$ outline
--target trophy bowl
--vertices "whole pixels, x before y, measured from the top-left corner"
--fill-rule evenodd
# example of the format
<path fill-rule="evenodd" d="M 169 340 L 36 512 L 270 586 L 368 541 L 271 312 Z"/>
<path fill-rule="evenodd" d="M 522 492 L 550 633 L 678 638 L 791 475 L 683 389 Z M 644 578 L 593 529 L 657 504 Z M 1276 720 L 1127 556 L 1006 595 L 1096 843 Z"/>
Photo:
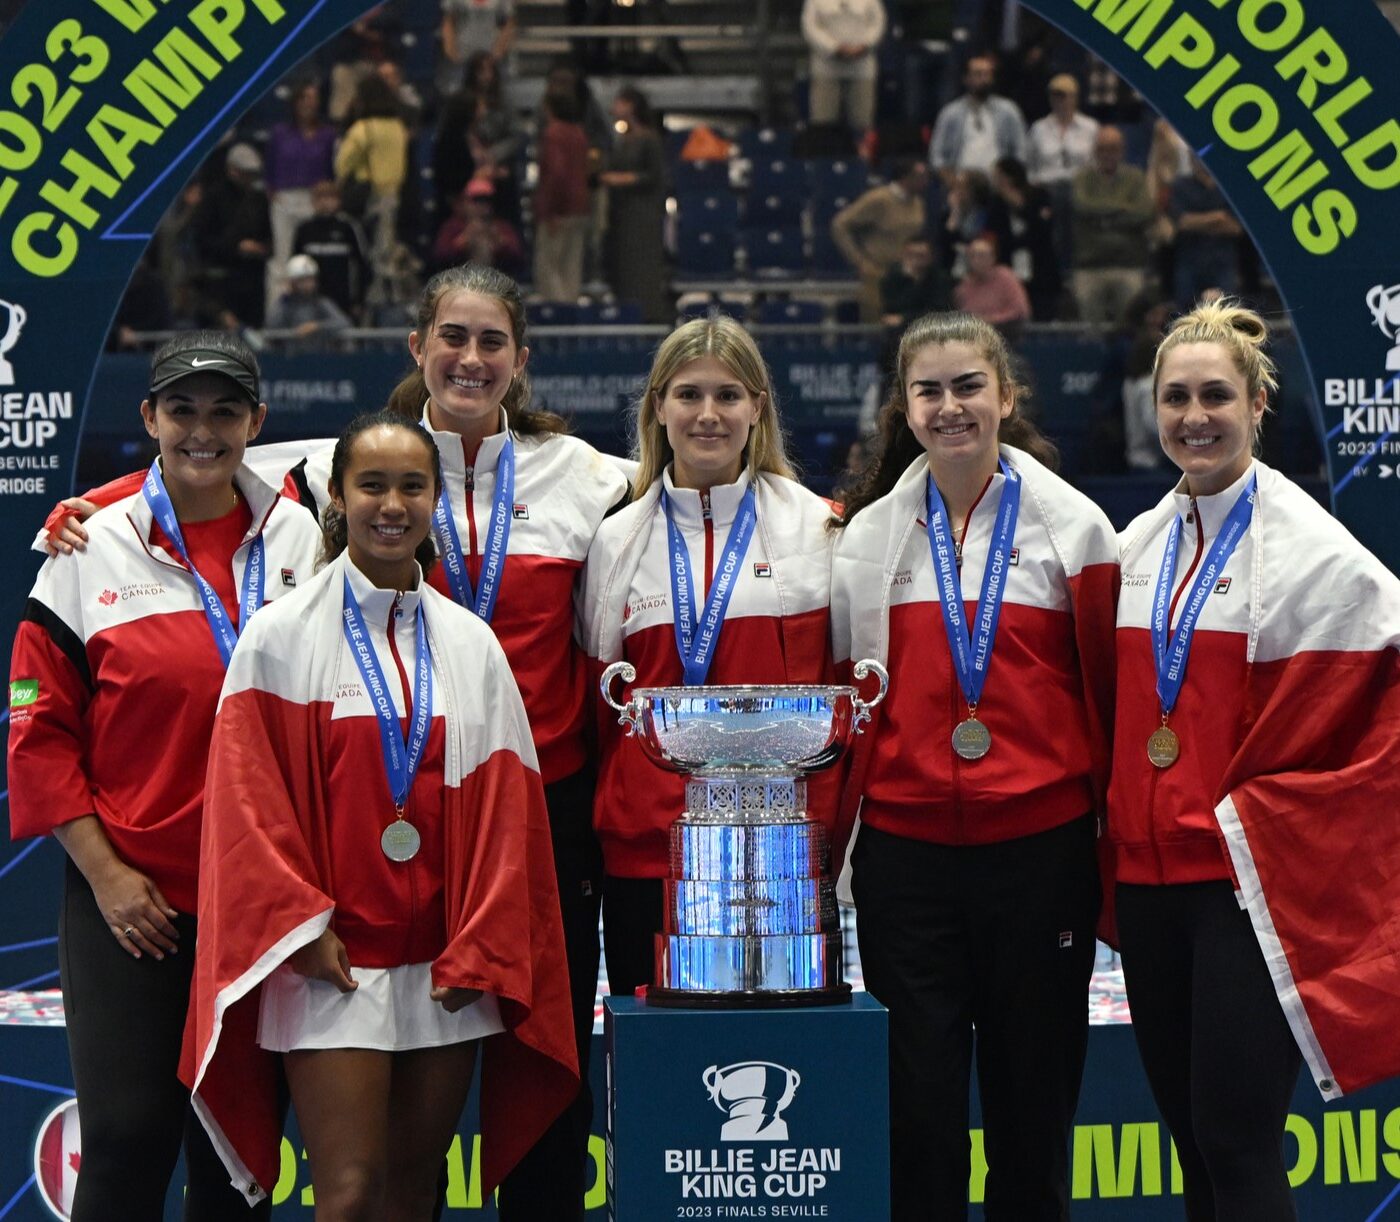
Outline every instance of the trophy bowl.
<path fill-rule="evenodd" d="M 636 674 L 630 663 L 616 662 L 607 668 L 601 679 L 602 694 L 652 762 L 665 769 L 698 777 L 747 772 L 791 776 L 823 769 L 835 763 L 846 750 L 852 736 L 869 717 L 869 710 L 883 698 L 889 680 L 882 666 L 873 662 L 859 662 L 853 672 L 858 680 L 875 673 L 879 682 L 879 692 L 868 702 L 861 699 L 855 687 L 839 685 L 656 687 L 634 689 L 625 705 L 614 699 L 611 690 L 617 677 L 629 683 Z"/>
<path fill-rule="evenodd" d="M 851 989 L 843 980 L 842 943 L 826 829 L 807 813 L 807 774 L 836 763 L 886 692 L 889 678 L 880 663 L 863 660 L 852 669 L 855 680 L 875 675 L 879 691 L 867 702 L 852 685 L 650 687 L 634 689 L 624 704 L 611 694 L 615 681 L 632 682 L 636 670 L 625 661 L 610 665 L 601 678 L 602 694 L 649 760 L 665 770 L 686 774 L 685 809 L 671 826 L 670 870 L 664 882 L 663 929 L 656 934 L 653 982 L 646 995 L 650 1004 L 681 1007 L 774 1007 L 824 1005 L 846 1001 Z"/>

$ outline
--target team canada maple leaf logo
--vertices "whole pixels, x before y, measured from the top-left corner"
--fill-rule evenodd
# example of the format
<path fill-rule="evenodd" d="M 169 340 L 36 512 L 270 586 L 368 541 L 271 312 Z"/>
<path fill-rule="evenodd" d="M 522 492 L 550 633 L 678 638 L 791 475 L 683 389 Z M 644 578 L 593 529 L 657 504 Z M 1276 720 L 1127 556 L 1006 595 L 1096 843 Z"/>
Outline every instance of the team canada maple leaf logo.
<path fill-rule="evenodd" d="M 117 593 L 109 589 L 106 589 L 99 595 L 98 600 L 103 606 L 110 606 L 115 603 L 118 599 Z"/>

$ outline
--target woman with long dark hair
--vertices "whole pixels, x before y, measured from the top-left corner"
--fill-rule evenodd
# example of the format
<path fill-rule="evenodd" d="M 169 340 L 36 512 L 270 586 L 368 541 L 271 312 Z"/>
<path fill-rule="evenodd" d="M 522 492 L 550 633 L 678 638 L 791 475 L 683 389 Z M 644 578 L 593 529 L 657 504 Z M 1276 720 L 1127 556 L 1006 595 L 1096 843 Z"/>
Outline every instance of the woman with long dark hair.
<path fill-rule="evenodd" d="M 1096 841 L 1106 782 L 1112 700 L 1111 631 L 1117 578 L 1116 541 L 1104 513 L 1051 472 L 1054 450 L 1025 417 L 1024 395 L 1003 337 L 989 324 L 966 314 L 933 314 L 912 322 L 901 340 L 891 397 L 883 409 L 878 453 L 837 519 L 831 615 L 837 669 L 872 656 L 890 670 L 889 692 L 856 752 L 842 814 L 861 818 L 849 859 L 866 987 L 890 1010 L 892 1220 L 965 1217 L 969 1171 L 968 1096 L 972 1058 L 976 1055 L 987 1163 L 985 1214 L 995 1222 L 1068 1218 L 1068 1143 L 1087 1043 L 1087 999 L 1100 897 Z"/>

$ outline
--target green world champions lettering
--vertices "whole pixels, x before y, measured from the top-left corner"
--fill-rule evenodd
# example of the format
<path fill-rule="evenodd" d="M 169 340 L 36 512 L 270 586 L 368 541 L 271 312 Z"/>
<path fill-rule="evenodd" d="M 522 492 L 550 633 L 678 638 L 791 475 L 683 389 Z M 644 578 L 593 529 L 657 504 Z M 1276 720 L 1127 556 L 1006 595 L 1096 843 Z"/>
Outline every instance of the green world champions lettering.
<path fill-rule="evenodd" d="M 158 7 L 157 0 L 91 0 L 78 14 L 56 20 L 44 43 L 46 61 L 22 65 L 14 72 L 9 89 L 12 108 L 0 109 L 0 221 L 10 228 L 9 248 L 20 267 L 36 276 L 56 277 L 70 269 L 85 234 L 92 231 L 114 210 L 111 203 L 142 161 L 158 165 L 166 130 L 243 51 L 238 34 L 246 21 L 259 19 L 273 26 L 283 21 L 288 11 L 279 0 L 200 0 L 189 9 L 180 23 L 155 41 L 145 32 Z M 142 57 L 119 81 L 108 78 L 113 59 L 129 63 L 129 50 L 117 41 L 143 37 Z M 57 171 L 39 183 L 28 172 L 54 142 L 63 149 Z M 73 0 L 67 6 L 70 15 L 81 10 Z"/>
<path fill-rule="evenodd" d="M 1291 229 L 1300 247 L 1313 255 L 1327 255 L 1355 231 L 1359 215 L 1351 193 L 1359 188 L 1382 193 L 1400 185 L 1400 125 L 1394 116 L 1376 113 L 1371 82 L 1349 68 L 1348 56 L 1326 27 L 1310 19 L 1304 0 L 1207 0 L 1222 13 L 1215 30 L 1170 0 L 1073 0 L 1156 72 L 1171 64 L 1195 77 L 1183 97 L 1193 109 L 1207 112 L 1218 141 L 1248 158 L 1247 169 L 1274 208 L 1290 211 Z M 1291 90 L 1311 120 L 1304 126 L 1287 126 L 1279 100 L 1280 82 L 1285 93 Z M 1236 29 L 1252 52 L 1248 65 L 1222 47 L 1231 8 Z"/>
<path fill-rule="evenodd" d="M 1319 1178 L 1324 1186 L 1376 1183 L 1382 1176 L 1400 1181 L 1400 1107 L 1380 1115 L 1376 1109 L 1323 1111 L 1318 1125 L 1314 1119 L 1291 1113 L 1286 1122 L 1285 1158 L 1290 1185 L 1296 1189 Z M 1071 1195 L 1074 1200 L 1143 1198 L 1182 1194 L 1182 1174 L 1176 1149 L 1163 1123 L 1154 1122 L 1077 1125 L 1074 1130 L 1071 1164 Z M 981 1129 L 970 1132 L 972 1156 L 969 1201 L 982 1203 L 987 1167 Z"/>
<path fill-rule="evenodd" d="M 484 1208 L 480 1171 L 481 1137 L 477 1133 L 471 1140 L 471 1156 L 469 1164 L 465 1156 L 463 1139 L 460 1134 L 454 1138 L 446 1159 L 448 1173 L 445 1198 L 446 1213 Z M 285 1136 L 281 1143 L 279 1177 L 270 1195 L 274 1207 L 292 1201 L 309 1209 L 315 1206 L 314 1189 L 308 1179 L 297 1187 L 301 1172 L 306 1166 L 306 1152 L 297 1150 Z M 605 1140 L 600 1134 L 590 1135 L 588 1152 L 593 1165 L 593 1183 L 584 1198 L 584 1210 L 601 1210 L 605 1204 Z"/>

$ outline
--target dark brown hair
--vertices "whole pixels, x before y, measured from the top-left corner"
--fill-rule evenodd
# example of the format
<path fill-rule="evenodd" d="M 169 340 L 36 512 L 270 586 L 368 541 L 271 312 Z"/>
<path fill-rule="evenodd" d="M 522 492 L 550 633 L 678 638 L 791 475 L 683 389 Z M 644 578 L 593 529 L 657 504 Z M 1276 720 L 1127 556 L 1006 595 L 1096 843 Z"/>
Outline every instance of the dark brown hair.
<path fill-rule="evenodd" d="M 1024 450 L 1050 469 L 1058 468 L 1058 451 L 1024 414 L 1030 391 L 1015 373 L 1012 355 L 1004 337 L 994 326 L 970 314 L 959 312 L 925 314 L 911 323 L 900 341 L 890 393 L 880 412 L 879 433 L 872 455 L 857 477 L 849 495 L 831 525 L 838 528 L 847 524 L 858 512 L 890 491 L 907 468 L 926 451 L 908 425 L 906 387 L 909 366 L 917 353 L 927 346 L 961 342 L 973 345 L 992 367 L 1003 395 L 1010 394 L 1014 403 L 1011 414 L 1000 421 L 997 440 Z"/>
<path fill-rule="evenodd" d="M 356 440 L 364 433 L 376 428 L 402 429 L 416 436 L 422 441 L 431 457 L 435 497 L 441 493 L 443 480 L 439 453 L 433 438 L 419 422 L 389 409 L 362 414 L 352 419 L 339 436 L 333 451 L 328 485 L 331 495 L 343 499 L 343 480 Z M 348 547 L 348 534 L 345 516 L 328 502 L 322 514 L 322 564 L 330 563 Z M 430 530 L 415 550 L 415 558 L 426 575 L 437 559 L 435 544 Z"/>
<path fill-rule="evenodd" d="M 517 349 L 525 348 L 527 324 L 523 299 L 518 285 L 511 277 L 494 268 L 472 264 L 463 264 L 446 269 L 434 275 L 425 286 L 417 308 L 415 327 L 424 347 L 442 301 L 448 296 L 460 292 L 471 292 L 497 300 L 505 310 L 510 321 L 512 337 Z M 502 401 L 510 430 L 517 435 L 558 434 L 569 432 L 567 422 L 554 412 L 533 409 L 530 405 L 532 394 L 528 368 L 515 376 Z M 415 367 L 402 379 L 389 396 L 389 407 L 417 421 L 429 396 L 422 369 Z"/>

